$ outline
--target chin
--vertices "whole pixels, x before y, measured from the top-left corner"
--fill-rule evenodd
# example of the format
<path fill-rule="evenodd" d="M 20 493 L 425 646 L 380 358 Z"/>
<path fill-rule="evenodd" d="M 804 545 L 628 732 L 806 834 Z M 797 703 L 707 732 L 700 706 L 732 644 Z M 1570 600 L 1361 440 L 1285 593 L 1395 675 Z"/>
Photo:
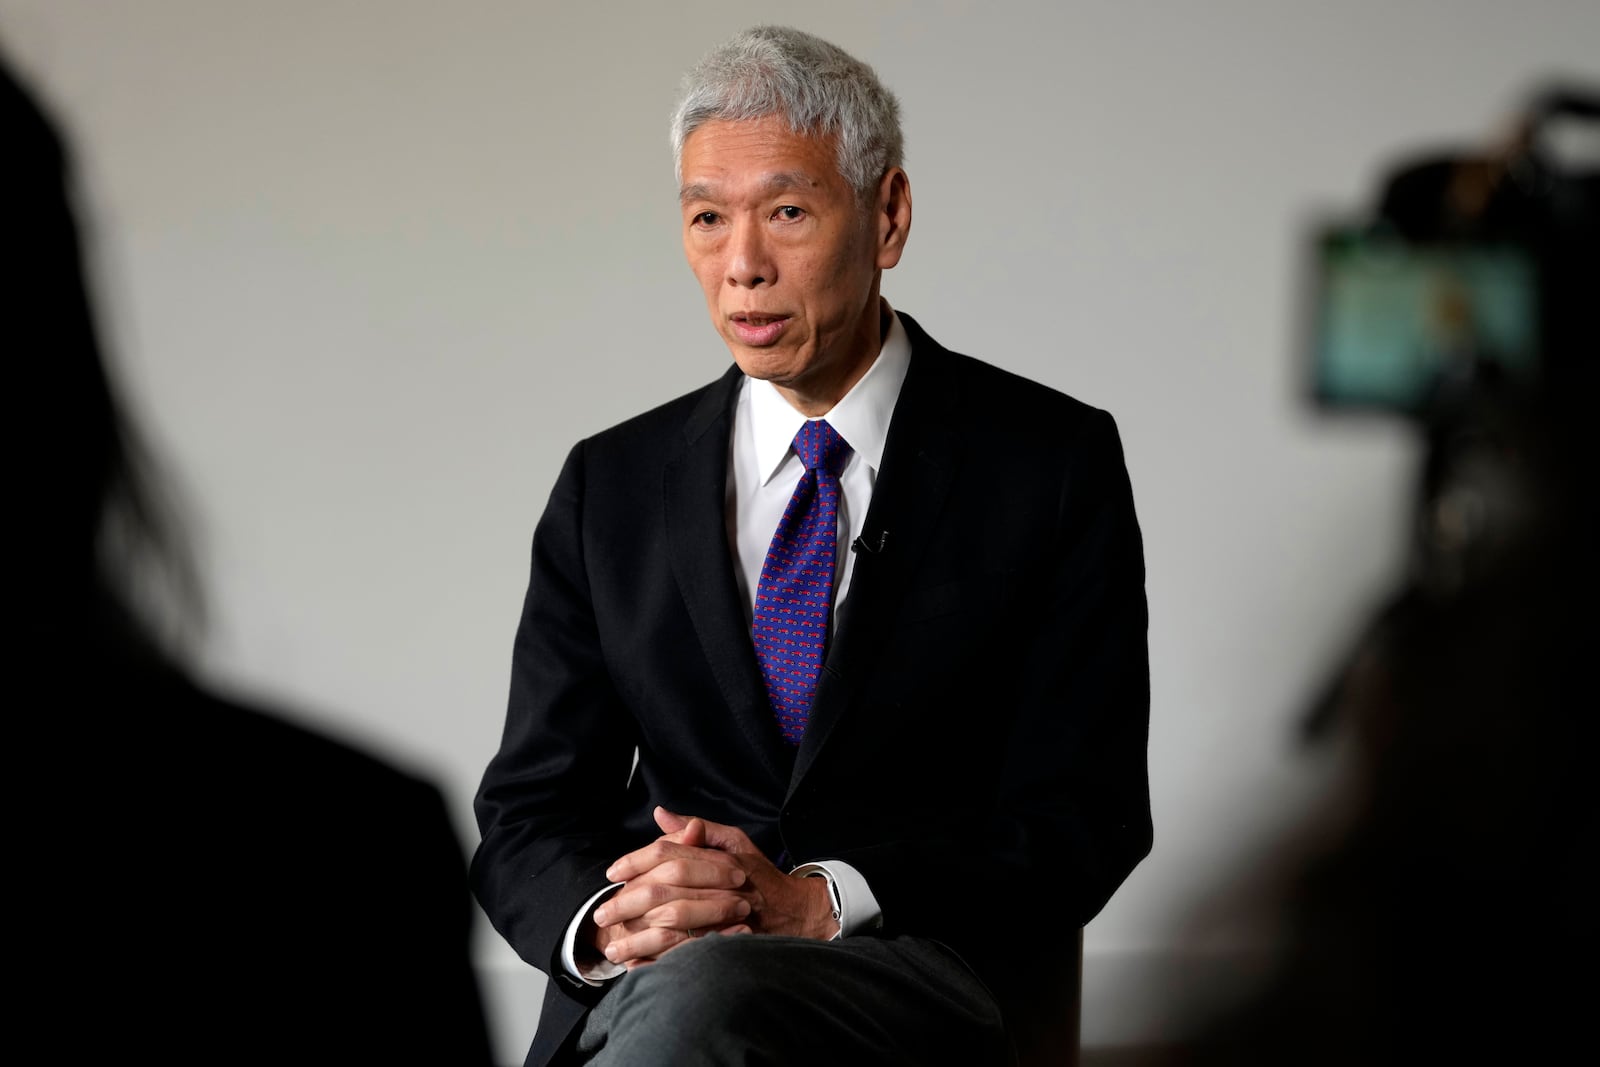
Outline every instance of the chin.
<path fill-rule="evenodd" d="M 734 361 L 745 375 L 754 379 L 773 382 L 780 385 L 785 383 L 792 375 L 793 368 L 789 366 L 789 362 L 781 353 L 760 349 L 752 349 L 736 343 L 729 343 L 729 348 Z"/>

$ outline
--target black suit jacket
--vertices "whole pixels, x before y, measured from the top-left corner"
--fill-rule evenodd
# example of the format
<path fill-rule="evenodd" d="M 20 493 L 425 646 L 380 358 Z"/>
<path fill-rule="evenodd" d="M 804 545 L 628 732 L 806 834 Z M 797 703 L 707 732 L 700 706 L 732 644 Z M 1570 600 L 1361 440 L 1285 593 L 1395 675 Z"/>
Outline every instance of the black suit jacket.
<path fill-rule="evenodd" d="M 531 580 L 515 645 L 506 731 L 476 799 L 483 840 L 472 865 L 476 891 L 493 923 L 526 960 L 553 976 L 529 1063 L 548 1062 L 597 993 L 562 976 L 558 952 L 567 924 L 615 858 L 657 837 L 653 805 L 742 827 L 771 857 L 844 859 L 862 872 L 883 907 L 884 933 L 933 937 L 960 953 L 995 993 L 1020 1039 L 1058 1004 L 1048 930 L 1058 924 L 1064 949 L 1151 845 L 1145 758 L 1149 693 L 1141 542 L 1117 434 L 1109 415 L 1044 387 L 943 348 L 902 314 L 913 352 L 863 529 L 878 551 L 856 554 L 848 600 L 828 649 L 807 732 L 797 751 L 782 742 L 763 687 L 735 580 L 725 518 L 726 478 L 738 367 L 708 386 L 584 441 L 572 449 L 534 536 Z"/>

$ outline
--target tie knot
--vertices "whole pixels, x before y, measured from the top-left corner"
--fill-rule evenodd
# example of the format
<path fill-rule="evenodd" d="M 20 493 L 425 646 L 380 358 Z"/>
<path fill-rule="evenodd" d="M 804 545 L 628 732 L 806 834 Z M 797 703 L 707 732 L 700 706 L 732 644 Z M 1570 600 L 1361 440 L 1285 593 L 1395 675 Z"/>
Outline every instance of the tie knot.
<path fill-rule="evenodd" d="M 851 452 L 850 447 L 837 432 L 824 420 L 807 420 L 796 435 L 793 445 L 808 470 L 823 470 L 835 476 L 839 475 Z"/>

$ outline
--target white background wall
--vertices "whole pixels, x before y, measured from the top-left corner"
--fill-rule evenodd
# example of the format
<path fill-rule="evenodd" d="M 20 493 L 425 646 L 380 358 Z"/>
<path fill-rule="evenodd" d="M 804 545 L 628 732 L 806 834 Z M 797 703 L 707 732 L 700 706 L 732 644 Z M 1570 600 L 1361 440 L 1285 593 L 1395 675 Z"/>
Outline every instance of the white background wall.
<path fill-rule="evenodd" d="M 131 403 L 191 499 L 213 619 L 197 659 L 210 679 L 279 704 L 300 720 L 365 743 L 442 783 L 470 843 L 470 794 L 499 737 L 510 641 L 525 581 L 527 540 L 564 452 L 575 439 L 712 378 L 727 361 L 681 259 L 665 124 L 679 73 L 716 41 L 757 21 L 792 21 L 867 59 L 903 100 L 916 216 L 908 255 L 883 288 L 944 342 L 1075 394 L 1118 415 L 1147 539 L 1154 696 L 1150 753 L 1157 848 L 1088 932 L 1086 1037 L 1096 1043 L 1159 1038 L 1171 1024 L 1158 994 L 1197 949 L 1231 951 L 1242 933 L 1191 937 L 1196 907 L 1234 871 L 1248 870 L 1318 780 L 1290 746 L 1295 719 L 1323 669 L 1397 571 L 1415 442 L 1397 425 L 1318 419 L 1298 399 L 1297 299 L 1303 226 L 1321 211 L 1359 208 L 1394 153 L 1486 136 L 1544 74 L 1598 74 L 1600 5 L 1580 2 L 890 2 L 467 3 L 0 0 L 0 39 L 64 122 L 81 162 L 103 314 Z M 534 975 L 489 933 L 480 948 L 504 1057 L 517 1059 L 534 1022 Z"/>

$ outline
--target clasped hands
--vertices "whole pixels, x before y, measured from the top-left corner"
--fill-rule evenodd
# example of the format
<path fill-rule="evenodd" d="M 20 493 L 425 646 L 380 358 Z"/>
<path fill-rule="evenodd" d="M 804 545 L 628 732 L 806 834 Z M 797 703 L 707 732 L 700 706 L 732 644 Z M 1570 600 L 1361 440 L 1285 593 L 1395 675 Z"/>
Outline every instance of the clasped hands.
<path fill-rule="evenodd" d="M 825 879 L 791 876 L 777 869 L 740 829 L 694 817 L 684 817 L 657 806 L 653 815 L 663 834 L 656 841 L 617 860 L 606 871 L 609 880 L 625 884 L 594 911 L 589 941 L 607 959 L 630 969 L 651 962 L 694 937 L 707 934 L 730 935 L 760 933 L 828 939 L 837 931 Z"/>

